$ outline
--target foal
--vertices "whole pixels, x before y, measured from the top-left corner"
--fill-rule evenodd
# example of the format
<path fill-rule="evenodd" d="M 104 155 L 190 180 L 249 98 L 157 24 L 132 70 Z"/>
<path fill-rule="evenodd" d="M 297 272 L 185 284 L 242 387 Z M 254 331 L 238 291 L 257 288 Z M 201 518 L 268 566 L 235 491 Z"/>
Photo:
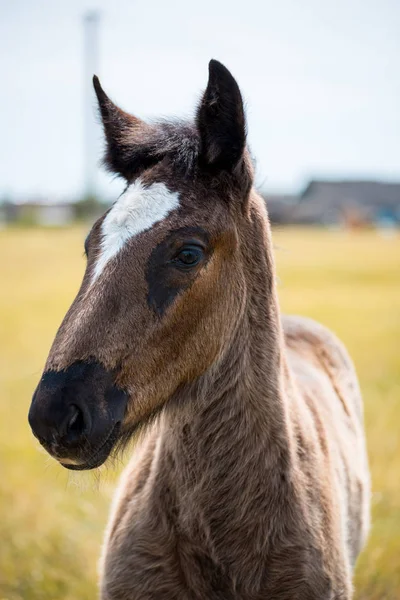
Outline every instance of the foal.
<path fill-rule="evenodd" d="M 246 145 L 245 118 L 240 90 L 228 70 L 214 59 L 209 66 L 209 80 L 194 123 L 145 123 L 115 106 L 94 78 L 107 144 L 106 165 L 127 180 L 126 190 L 107 213 L 95 223 L 85 243 L 87 267 L 81 288 L 56 336 L 29 412 L 30 425 L 45 448 L 67 469 L 95 469 L 138 431 L 143 432 L 134 457 L 124 473 L 114 504 L 103 553 L 101 591 L 102 600 L 194 599 L 346 600 L 352 597 L 352 569 L 366 538 L 369 519 L 369 481 L 360 392 L 352 364 L 342 344 L 326 329 L 307 318 L 280 318 L 270 228 L 264 204 L 253 188 L 253 170 Z"/>

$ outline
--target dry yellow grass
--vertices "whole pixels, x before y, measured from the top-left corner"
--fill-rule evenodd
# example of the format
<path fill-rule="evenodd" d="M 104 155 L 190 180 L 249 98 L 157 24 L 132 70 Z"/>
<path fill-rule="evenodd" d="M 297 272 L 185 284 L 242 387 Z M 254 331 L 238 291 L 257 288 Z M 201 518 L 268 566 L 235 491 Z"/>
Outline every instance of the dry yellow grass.
<path fill-rule="evenodd" d="M 0 235 L 0 600 L 83 600 L 96 598 L 96 566 L 109 503 L 114 485 L 114 475 L 104 470 L 98 480 L 92 475 L 70 476 L 40 450 L 29 431 L 27 413 L 31 395 L 37 381 L 54 334 L 79 285 L 84 267 L 83 248 L 84 231 L 79 227 L 68 230 L 5 230 Z M 400 237 L 383 238 L 374 232 L 351 233 L 288 229 L 274 233 L 283 310 L 312 316 L 331 327 L 346 343 L 355 361 L 364 394 L 370 458 L 373 480 L 373 526 L 368 547 L 360 559 L 355 579 L 357 600 L 398 600 L 400 596 L 400 441 Z"/>

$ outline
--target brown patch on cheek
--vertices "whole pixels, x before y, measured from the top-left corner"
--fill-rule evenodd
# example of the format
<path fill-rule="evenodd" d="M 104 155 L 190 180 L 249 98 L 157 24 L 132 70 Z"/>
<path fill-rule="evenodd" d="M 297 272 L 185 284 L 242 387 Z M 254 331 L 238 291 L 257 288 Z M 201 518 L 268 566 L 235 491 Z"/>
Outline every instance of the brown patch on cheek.
<path fill-rule="evenodd" d="M 238 269 L 238 265 L 234 258 L 235 254 L 236 238 L 232 232 L 219 240 L 218 248 L 207 265 L 192 285 L 177 302 L 176 310 L 173 314 L 173 324 L 171 329 L 175 331 L 179 328 L 183 335 L 187 334 L 188 340 L 179 339 L 180 357 L 184 364 L 188 379 L 195 379 L 214 363 L 228 345 L 241 311 L 243 290 L 240 285 L 241 278 Z"/>
<path fill-rule="evenodd" d="M 232 326 L 232 320 L 227 315 L 234 315 L 237 310 L 236 302 L 238 290 L 236 284 L 238 278 L 234 256 L 237 240 L 233 231 L 220 236 L 214 243 L 214 250 L 206 265 L 202 267 L 187 289 L 182 290 L 165 316 L 166 341 L 171 340 L 175 351 L 174 358 L 182 363 L 186 372 L 192 372 L 191 378 L 197 377 L 214 362 L 225 343 L 226 338 Z"/>
<path fill-rule="evenodd" d="M 218 358 L 229 343 L 243 306 L 244 288 L 244 279 L 238 271 L 237 263 L 234 259 L 236 244 L 236 235 L 231 235 L 219 241 L 219 245 L 206 265 L 201 270 L 193 281 L 175 297 L 173 302 L 166 310 L 163 316 L 159 317 L 151 335 L 144 344 L 139 343 L 137 351 L 125 365 L 121 377 L 120 384 L 128 389 L 132 396 L 128 412 L 128 422 L 136 423 L 144 419 L 171 396 L 181 384 L 194 380 L 205 372 Z"/>

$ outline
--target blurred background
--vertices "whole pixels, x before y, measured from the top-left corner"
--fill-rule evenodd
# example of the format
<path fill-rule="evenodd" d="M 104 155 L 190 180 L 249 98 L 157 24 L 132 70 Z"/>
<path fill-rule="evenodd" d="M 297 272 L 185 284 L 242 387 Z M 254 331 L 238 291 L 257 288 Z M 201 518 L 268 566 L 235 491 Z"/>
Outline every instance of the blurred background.
<path fill-rule="evenodd" d="M 106 91 L 117 104 L 143 118 L 191 117 L 207 81 L 208 60 L 215 57 L 230 69 L 240 84 L 246 102 L 250 146 L 256 162 L 256 184 L 266 201 L 274 228 L 281 306 L 287 312 L 302 313 L 322 321 L 343 339 L 354 359 L 362 387 L 373 484 L 373 524 L 368 546 L 359 561 L 355 579 L 357 600 L 400 600 L 400 173 L 400 3 L 396 0 L 248 0 L 156 1 L 146 3 L 135 0 L 71 0 L 62 3 L 49 0 L 0 0 L 0 492 L 0 600 L 84 600 L 96 597 L 96 567 L 116 474 L 110 467 L 93 474 L 71 476 L 42 452 L 31 434 L 27 422 L 28 405 L 56 330 L 77 291 L 84 271 L 83 241 L 91 224 L 120 193 L 124 184 L 101 171 L 102 138 L 91 85 L 92 74 L 97 72 Z"/>

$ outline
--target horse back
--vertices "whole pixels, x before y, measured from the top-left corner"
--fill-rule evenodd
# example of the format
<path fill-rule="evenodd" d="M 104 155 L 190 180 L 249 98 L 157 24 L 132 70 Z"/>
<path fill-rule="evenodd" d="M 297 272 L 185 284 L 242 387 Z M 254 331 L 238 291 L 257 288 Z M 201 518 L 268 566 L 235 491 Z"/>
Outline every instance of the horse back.
<path fill-rule="evenodd" d="M 289 371 L 294 390 L 290 404 L 290 418 L 299 467 L 303 478 L 303 487 L 306 491 L 306 501 L 312 508 L 312 520 L 324 530 L 330 522 L 336 546 L 342 546 L 351 567 L 355 564 L 356 559 L 365 542 L 369 527 L 370 485 L 363 420 L 363 408 L 360 390 L 354 366 L 344 345 L 331 331 L 311 319 L 300 317 L 284 317 L 282 320 Z"/>

